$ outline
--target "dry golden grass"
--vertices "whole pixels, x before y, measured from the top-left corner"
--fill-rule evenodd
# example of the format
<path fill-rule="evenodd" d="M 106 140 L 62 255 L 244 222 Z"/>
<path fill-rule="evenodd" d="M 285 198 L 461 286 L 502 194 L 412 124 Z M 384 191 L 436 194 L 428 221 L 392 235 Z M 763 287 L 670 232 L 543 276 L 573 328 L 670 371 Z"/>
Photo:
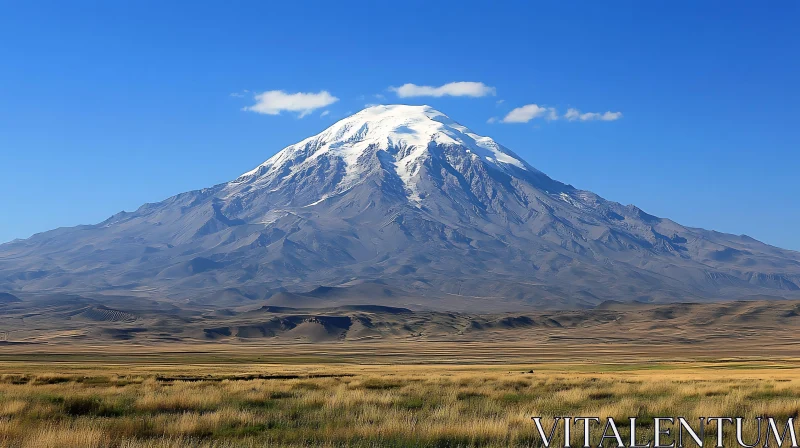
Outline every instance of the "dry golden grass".
<path fill-rule="evenodd" d="M 277 379 L 222 379 L 187 368 L 185 381 L 157 375 L 112 373 L 107 371 L 11 374 L 0 376 L 0 447 L 157 447 L 356 446 L 360 447 L 409 446 L 468 447 L 538 446 L 538 437 L 530 416 L 591 415 L 616 418 L 665 416 L 766 415 L 782 418 L 800 415 L 800 374 L 793 370 L 739 367 L 733 370 L 708 367 L 651 370 L 598 367 L 585 373 L 572 368 L 553 367 L 530 374 L 523 367 L 467 366 L 326 366 L 299 368 L 295 366 L 273 367 L 270 372 Z M 756 430 L 752 424 L 746 428 L 750 435 Z M 293 377 L 300 369 L 307 373 Z"/>
<path fill-rule="evenodd" d="M 495 342 L 430 342 L 366 341 L 357 343 L 295 344 L 53 345 L 11 345 L 0 347 L 0 447 L 258 447 L 268 446 L 311 447 L 474 447 L 539 446 L 539 438 L 530 416 L 593 415 L 616 418 L 666 416 L 770 416 L 784 418 L 800 414 L 800 351 L 795 336 L 789 332 L 786 340 L 744 339 L 707 338 L 706 342 L 680 345 L 649 342 L 605 342 L 579 337 Z M 748 422 L 746 438 L 756 429 Z"/>

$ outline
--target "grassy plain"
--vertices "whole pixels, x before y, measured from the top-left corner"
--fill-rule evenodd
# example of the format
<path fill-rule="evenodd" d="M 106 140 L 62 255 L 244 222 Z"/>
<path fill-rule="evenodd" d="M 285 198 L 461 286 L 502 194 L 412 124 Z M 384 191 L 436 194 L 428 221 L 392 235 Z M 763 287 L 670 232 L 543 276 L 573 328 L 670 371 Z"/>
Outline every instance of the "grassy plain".
<path fill-rule="evenodd" d="M 616 418 L 666 416 L 770 416 L 781 419 L 800 414 L 800 302 L 755 302 L 649 305 L 610 304 L 591 310 L 471 315 L 365 307 L 333 310 L 259 309 L 224 313 L 176 314 L 113 311 L 107 308 L 58 301 L 50 305 L 24 301 L 5 307 L 0 325 L 0 447 L 60 448 L 139 447 L 302 447 L 480 447 L 541 446 L 531 416 L 595 416 Z M 744 434 L 750 444 L 756 431 L 750 418 Z M 575 431 L 573 446 L 582 446 Z"/>
<path fill-rule="evenodd" d="M 0 447 L 258 447 L 264 446 L 445 447 L 539 446 L 539 439 L 530 416 L 587 415 L 618 418 L 664 416 L 746 416 L 768 415 L 783 419 L 800 414 L 800 349 L 786 341 L 768 346 L 752 337 L 733 346 L 730 339 L 685 346 L 553 340 L 546 344 L 518 341 L 484 343 L 371 341 L 358 343 L 286 344 L 213 344 L 149 346 L 126 344 L 94 346 L 7 346 L 0 349 Z M 748 425 L 745 434 L 754 435 L 755 425 Z M 572 434 L 577 446 L 582 434 Z"/>

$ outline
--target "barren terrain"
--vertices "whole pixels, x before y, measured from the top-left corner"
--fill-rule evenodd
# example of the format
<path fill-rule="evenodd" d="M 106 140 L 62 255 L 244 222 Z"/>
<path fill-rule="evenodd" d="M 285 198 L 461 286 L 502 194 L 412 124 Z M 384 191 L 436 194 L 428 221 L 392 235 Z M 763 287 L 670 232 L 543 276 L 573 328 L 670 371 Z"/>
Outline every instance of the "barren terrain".
<path fill-rule="evenodd" d="M 7 300 L 2 319 L 4 341 L 0 342 L 0 447 L 89 447 L 422 446 L 461 447 L 540 446 L 530 416 L 595 415 L 625 419 L 630 416 L 677 415 L 797 416 L 800 411 L 800 303 L 787 301 L 657 305 L 606 303 L 594 310 L 550 311 L 484 315 L 448 313 L 369 306 L 310 309 L 263 307 L 211 311 L 101 305 L 81 300 L 46 303 L 28 298 L 24 301 Z"/>

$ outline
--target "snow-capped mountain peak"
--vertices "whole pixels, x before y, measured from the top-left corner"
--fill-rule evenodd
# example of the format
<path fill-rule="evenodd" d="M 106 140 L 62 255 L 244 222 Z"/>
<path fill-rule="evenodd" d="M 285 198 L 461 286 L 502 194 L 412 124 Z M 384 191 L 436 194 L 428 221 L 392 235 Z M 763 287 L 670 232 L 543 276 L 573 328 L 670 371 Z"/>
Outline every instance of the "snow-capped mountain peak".
<path fill-rule="evenodd" d="M 286 148 L 254 170 L 231 182 L 180 194 L 129 213 L 120 213 L 97 225 L 58 230 L 0 246 L 0 289 L 91 294 L 98 291 L 152 291 L 153 298 L 168 296 L 182 300 L 232 294 L 235 300 L 265 299 L 277 291 L 315 291 L 318 286 L 372 285 L 365 296 L 347 296 L 354 303 L 367 303 L 376 298 L 395 305 L 433 306 L 447 309 L 594 306 L 606 300 L 669 301 L 738 299 L 759 296 L 800 298 L 800 254 L 765 245 L 749 238 L 690 228 L 605 199 L 549 178 L 491 139 L 476 134 L 428 106 L 376 106 L 341 120 L 322 132 Z"/>
<path fill-rule="evenodd" d="M 257 174 L 264 175 L 284 168 L 286 164 L 296 165 L 303 162 L 311 162 L 325 154 L 334 154 L 343 159 L 350 169 L 358 164 L 359 157 L 369 148 L 389 150 L 395 161 L 400 178 L 408 178 L 411 164 L 425 153 L 430 143 L 459 146 L 479 157 L 492 166 L 504 170 L 511 165 L 524 170 L 534 170 L 518 156 L 489 137 L 479 136 L 430 106 L 392 105 L 380 105 L 367 108 L 334 124 L 322 132 L 286 148 L 256 168 L 244 174 L 239 178 L 248 178 Z"/>
<path fill-rule="evenodd" d="M 391 171 L 400 179 L 410 201 L 417 204 L 422 200 L 417 175 L 425 162 L 435 156 L 430 148 L 447 148 L 465 159 L 479 160 L 488 167 L 510 174 L 515 170 L 539 173 L 510 150 L 500 145 L 490 138 L 476 134 L 430 106 L 394 105 L 380 105 L 367 108 L 334 124 L 322 132 L 283 149 L 261 165 L 237 178 L 231 185 L 237 190 L 240 184 L 271 189 L 282 188 L 300 173 L 333 167 L 329 178 L 336 178 L 335 183 L 313 202 L 347 191 L 365 180 L 368 173 L 383 169 Z M 380 164 L 377 158 L 369 155 L 381 151 L 389 163 Z"/>

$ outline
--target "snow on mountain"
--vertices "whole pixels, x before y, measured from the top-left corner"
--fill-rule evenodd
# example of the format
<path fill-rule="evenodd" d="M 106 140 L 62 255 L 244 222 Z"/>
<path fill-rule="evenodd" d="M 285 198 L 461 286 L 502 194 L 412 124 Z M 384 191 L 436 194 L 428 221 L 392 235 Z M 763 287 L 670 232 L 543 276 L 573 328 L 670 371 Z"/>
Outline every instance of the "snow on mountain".
<path fill-rule="evenodd" d="M 228 183 L 184 193 L 130 212 L 122 212 L 97 225 L 54 230 L 0 246 L 0 290 L 46 293 L 133 295 L 158 300 L 201 301 L 207 305 L 227 306 L 237 301 L 266 300 L 277 294 L 315 291 L 321 301 L 334 299 L 327 287 L 337 286 L 336 301 L 453 309 L 494 311 L 531 307 L 589 307 L 610 299 L 657 302 L 763 298 L 800 298 L 800 254 L 760 243 L 752 238 L 690 228 L 553 180 L 489 137 L 480 136 L 428 106 L 374 106 L 338 122 L 322 132 L 281 150 L 266 162 Z"/>
<path fill-rule="evenodd" d="M 324 131 L 284 149 L 258 167 L 242 175 L 237 181 L 241 182 L 258 176 L 268 180 L 280 171 L 284 176 L 304 170 L 317 163 L 322 156 L 333 156 L 343 160 L 346 173 L 338 191 L 346 190 L 362 180 L 366 167 L 363 161 L 365 151 L 377 149 L 386 151 L 392 158 L 394 169 L 415 202 L 420 202 L 418 187 L 414 178 L 418 172 L 430 144 L 458 146 L 498 170 L 507 171 L 509 166 L 535 171 L 518 156 L 488 137 L 477 135 L 440 112 L 428 106 L 392 105 L 382 105 L 367 108 L 336 123 Z"/>

